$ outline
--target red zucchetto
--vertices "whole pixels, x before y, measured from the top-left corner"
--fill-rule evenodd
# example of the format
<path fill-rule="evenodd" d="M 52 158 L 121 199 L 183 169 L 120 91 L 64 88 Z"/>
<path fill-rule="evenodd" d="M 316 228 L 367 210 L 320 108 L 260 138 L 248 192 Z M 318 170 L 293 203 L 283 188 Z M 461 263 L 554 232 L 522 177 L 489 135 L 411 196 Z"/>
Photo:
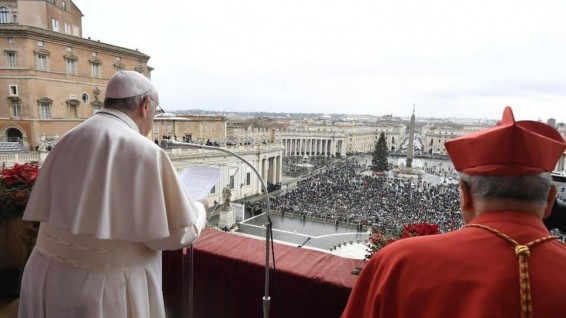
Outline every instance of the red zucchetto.
<path fill-rule="evenodd" d="M 558 131 L 546 124 L 534 121 L 515 121 L 511 108 L 507 106 L 504 111 L 502 120 L 494 127 L 453 139 L 445 142 L 445 146 L 456 170 L 471 175 L 502 176 L 509 176 L 530 175 L 545 172 L 552 172 L 561 156 L 566 148 L 566 143 Z"/>

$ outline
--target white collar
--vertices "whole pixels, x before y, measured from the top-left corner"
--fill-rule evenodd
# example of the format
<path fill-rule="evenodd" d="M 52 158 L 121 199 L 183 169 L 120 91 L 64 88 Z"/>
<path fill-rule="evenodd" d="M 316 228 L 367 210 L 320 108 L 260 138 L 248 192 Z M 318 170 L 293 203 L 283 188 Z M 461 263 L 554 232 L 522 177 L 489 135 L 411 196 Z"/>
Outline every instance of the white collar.
<path fill-rule="evenodd" d="M 117 118 L 134 130 L 139 133 L 139 129 L 136 123 L 125 113 L 119 110 L 114 109 L 110 108 L 103 108 L 103 109 L 97 112 L 96 114 L 105 114 L 110 115 Z"/>

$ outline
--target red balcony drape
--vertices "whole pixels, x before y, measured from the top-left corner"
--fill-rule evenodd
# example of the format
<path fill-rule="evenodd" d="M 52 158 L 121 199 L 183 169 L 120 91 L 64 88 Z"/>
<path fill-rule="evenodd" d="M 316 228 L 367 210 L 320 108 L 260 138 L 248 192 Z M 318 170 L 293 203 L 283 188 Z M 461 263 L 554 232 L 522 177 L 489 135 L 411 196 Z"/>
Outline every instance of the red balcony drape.
<path fill-rule="evenodd" d="M 210 229 L 206 229 L 194 246 L 194 316 L 199 318 L 224 317 L 262 317 L 262 299 L 264 292 L 265 241 Z M 362 261 L 343 258 L 317 251 L 276 243 L 275 248 L 277 274 L 271 271 L 270 282 L 271 307 L 269 317 L 275 318 L 286 317 L 339 317 L 346 303 L 352 287 L 357 277 L 351 274 L 355 267 L 362 265 Z M 168 251 L 163 253 L 163 289 L 167 309 L 169 317 L 180 317 L 182 310 L 182 251 Z"/>

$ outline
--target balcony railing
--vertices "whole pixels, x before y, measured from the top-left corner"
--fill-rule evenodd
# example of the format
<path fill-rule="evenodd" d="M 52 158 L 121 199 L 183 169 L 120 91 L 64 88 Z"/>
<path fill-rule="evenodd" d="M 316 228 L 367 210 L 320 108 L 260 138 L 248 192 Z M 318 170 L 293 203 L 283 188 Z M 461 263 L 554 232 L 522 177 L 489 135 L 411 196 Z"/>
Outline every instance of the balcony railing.
<path fill-rule="evenodd" d="M 15 163 L 38 162 L 42 162 L 45 158 L 40 153 L 36 152 L 31 152 L 27 153 L 0 153 L 0 166 L 12 167 Z"/>

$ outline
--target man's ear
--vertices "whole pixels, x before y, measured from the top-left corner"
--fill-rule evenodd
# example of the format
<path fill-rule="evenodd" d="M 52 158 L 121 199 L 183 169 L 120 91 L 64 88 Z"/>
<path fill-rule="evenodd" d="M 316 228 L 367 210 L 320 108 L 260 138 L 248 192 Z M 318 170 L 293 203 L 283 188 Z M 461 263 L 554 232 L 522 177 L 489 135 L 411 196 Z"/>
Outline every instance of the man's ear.
<path fill-rule="evenodd" d="M 548 195 L 546 203 L 546 207 L 544 211 L 544 218 L 548 217 L 550 214 L 554 205 L 557 193 L 557 189 L 555 185 L 556 184 L 552 184 L 550 189 Z"/>
<path fill-rule="evenodd" d="M 465 225 L 475 217 L 473 198 L 470 187 L 464 182 L 460 180 L 460 206 Z"/>
<path fill-rule="evenodd" d="M 143 118 L 147 117 L 150 110 L 151 105 L 150 104 L 150 97 L 145 97 L 142 101 L 140 105 L 140 106 L 141 115 L 143 115 Z"/>

